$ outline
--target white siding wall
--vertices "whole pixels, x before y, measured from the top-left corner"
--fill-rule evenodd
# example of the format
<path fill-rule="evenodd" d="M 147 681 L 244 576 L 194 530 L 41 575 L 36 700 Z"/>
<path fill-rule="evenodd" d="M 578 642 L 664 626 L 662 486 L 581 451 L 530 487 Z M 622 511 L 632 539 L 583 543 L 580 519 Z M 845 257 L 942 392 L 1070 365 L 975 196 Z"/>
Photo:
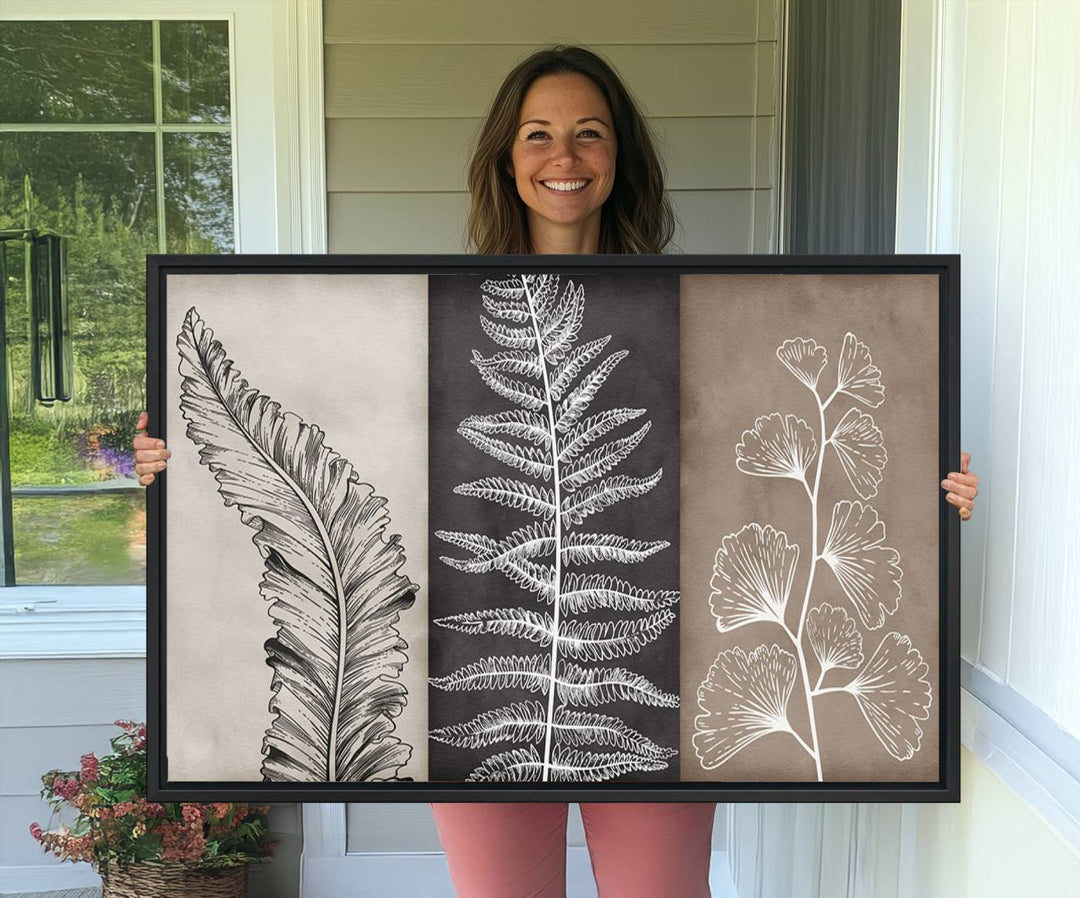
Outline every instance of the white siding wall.
<path fill-rule="evenodd" d="M 915 199 L 900 208 L 901 251 L 959 252 L 962 256 L 962 443 L 987 487 L 981 510 L 966 526 L 962 561 L 964 658 L 1045 711 L 1062 727 L 1080 739 L 1080 680 L 1075 669 L 1080 651 L 1080 474 L 1070 460 L 1080 439 L 1080 367 L 1075 346 L 1080 327 L 1078 234 L 1080 230 L 1080 4 L 1066 0 L 982 1 L 945 3 L 939 23 L 942 45 L 939 129 L 930 176 L 938 188 L 920 208 Z"/>
<path fill-rule="evenodd" d="M 40 798 L 41 775 L 51 769 L 78 770 L 81 755 L 92 751 L 100 755 L 111 751 L 109 740 L 121 732 L 112 724 L 117 719 L 146 720 L 145 660 L 141 658 L 70 658 L 72 659 L 0 660 L 0 834 L 0 894 L 39 893 L 81 886 L 96 887 L 99 881 L 88 864 L 62 864 L 43 852 L 28 832 L 30 823 L 35 821 L 48 828 L 52 808 Z M 291 898 L 296 895 L 299 881 L 300 822 L 296 805 L 273 805 L 270 820 L 273 837 L 278 844 L 274 862 L 253 868 L 248 892 L 267 898 Z"/>
<path fill-rule="evenodd" d="M 110 750 L 108 739 L 120 732 L 111 724 L 118 718 L 140 720 L 145 717 L 145 687 L 144 662 L 140 659 L 103 660 L 0 660 L 0 686 L 4 698 L 0 706 L 0 859 L 0 867 L 40 865 L 51 860 L 29 834 L 29 823 L 36 821 L 46 826 L 52 809 L 39 797 L 41 775 L 52 768 L 78 770 L 80 755 L 92 751 L 104 754 Z"/>
<path fill-rule="evenodd" d="M 674 252 L 776 252 L 776 190 L 779 78 L 779 0 L 673 0 L 662 5 L 651 0 L 554 0 L 541 6 L 516 0 L 447 3 L 442 0 L 327 0 L 324 5 L 328 215 L 330 252 L 464 252 L 463 228 L 467 207 L 465 173 L 475 135 L 495 89 L 512 66 L 539 46 L 557 41 L 589 44 L 611 60 L 643 104 L 658 134 L 669 174 L 668 184 L 680 223 Z M 549 23 L 573 23 L 573 32 L 546 32 Z"/>

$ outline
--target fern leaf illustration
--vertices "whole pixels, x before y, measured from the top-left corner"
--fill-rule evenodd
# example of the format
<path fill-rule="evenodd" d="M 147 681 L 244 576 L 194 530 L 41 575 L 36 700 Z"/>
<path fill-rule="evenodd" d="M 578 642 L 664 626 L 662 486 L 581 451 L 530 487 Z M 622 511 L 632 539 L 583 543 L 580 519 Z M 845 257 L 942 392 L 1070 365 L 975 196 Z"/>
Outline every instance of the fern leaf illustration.
<path fill-rule="evenodd" d="M 539 365 L 531 354 L 523 351 L 510 351 L 498 353 L 490 357 L 484 357 L 478 352 L 474 350 L 472 359 L 474 366 L 481 370 L 491 370 L 539 379 L 542 375 Z"/>
<path fill-rule="evenodd" d="M 476 552 L 476 558 L 468 560 L 449 559 L 444 562 L 458 569 L 475 573 L 484 573 L 496 569 L 504 560 L 512 558 L 524 560 L 551 552 L 554 546 L 554 537 L 551 522 L 538 522 L 521 528 L 493 545 L 484 544 L 483 549 L 472 548 L 488 538 L 481 535 L 453 533 L 444 531 L 437 531 L 436 536 L 454 544 Z"/>
<path fill-rule="evenodd" d="M 536 742 L 542 740 L 546 721 L 546 713 L 542 704 L 536 701 L 524 701 L 482 713 L 466 723 L 439 728 L 431 732 L 432 738 L 450 745 L 467 748 L 480 748 L 501 742 Z M 559 741 L 571 746 L 599 745 L 658 759 L 668 758 L 677 754 L 677 750 L 663 747 L 614 716 L 557 708 L 554 727 L 559 733 Z"/>
<path fill-rule="evenodd" d="M 651 428 L 651 422 L 647 422 L 643 426 L 629 436 L 611 441 L 587 453 L 568 465 L 564 481 L 566 489 L 572 491 L 604 475 L 626 458 L 635 449 Z"/>
<path fill-rule="evenodd" d="M 552 491 L 545 487 L 538 487 L 525 482 L 498 477 L 491 477 L 460 485 L 454 489 L 454 493 L 485 499 L 495 503 L 525 511 L 540 517 L 551 518 L 555 510 Z"/>
<path fill-rule="evenodd" d="M 546 655 L 514 656 L 485 658 L 467 665 L 445 676 L 429 678 L 432 685 L 449 690 L 471 690 L 505 688 L 521 688 L 539 692 L 548 692 L 550 677 L 546 665 Z"/>
<path fill-rule="evenodd" d="M 534 345 L 534 339 L 532 331 L 527 328 L 504 325 L 481 316 L 481 325 L 487 335 L 498 344 L 513 349 L 525 349 Z"/>
<path fill-rule="evenodd" d="M 561 642 L 560 653 L 580 661 L 602 661 L 633 654 L 649 643 L 654 642 L 677 615 L 669 609 L 664 609 L 645 618 L 596 622 L 566 621 L 558 638 Z"/>
<path fill-rule="evenodd" d="M 555 718 L 555 725 L 560 734 L 560 741 L 572 746 L 592 744 L 616 748 L 659 759 L 669 758 L 679 753 L 677 749 L 662 747 L 637 730 L 629 726 L 617 717 L 589 712 L 558 709 Z"/>
<path fill-rule="evenodd" d="M 580 533 L 568 533 L 563 544 L 564 559 L 569 563 L 582 565 L 603 561 L 613 561 L 623 563 L 634 563 L 642 561 L 671 544 L 667 540 L 647 541 L 636 540 L 612 534 Z"/>
<path fill-rule="evenodd" d="M 469 416 L 461 422 L 461 427 L 484 434 L 492 434 L 507 435 L 530 441 L 534 444 L 550 451 L 550 438 L 544 417 L 537 413 L 526 410 L 517 409 L 496 414 Z"/>
<path fill-rule="evenodd" d="M 679 590 L 649 590 L 638 588 L 627 582 L 611 576 L 570 573 L 565 580 L 561 599 L 565 608 L 572 613 L 581 613 L 600 608 L 622 611 L 649 611 L 669 606 L 679 601 Z"/>
<path fill-rule="evenodd" d="M 570 461 L 607 433 L 619 426 L 644 414 L 646 409 L 635 409 L 621 408 L 606 411 L 589 417 L 572 428 L 566 436 L 559 454 L 559 462 Z"/>
<path fill-rule="evenodd" d="M 606 336 L 584 344 L 573 351 L 555 368 L 550 389 L 552 397 L 557 402 L 562 399 L 563 393 L 588 363 L 592 361 L 604 348 L 610 340 L 610 336 Z"/>
<path fill-rule="evenodd" d="M 585 668 L 571 662 L 560 662 L 556 683 L 560 699 L 571 705 L 596 705 L 618 700 L 627 700 L 646 705 L 674 708 L 679 707 L 679 695 L 663 691 L 644 676 L 622 668 Z"/>
<path fill-rule="evenodd" d="M 457 631 L 475 634 L 488 633 L 524 638 L 545 645 L 551 642 L 551 616 L 520 608 L 499 608 L 497 609 L 483 609 L 434 619 L 434 623 Z"/>
<path fill-rule="evenodd" d="M 611 354 L 586 376 L 562 401 L 557 403 L 558 413 L 555 426 L 557 431 L 564 433 L 577 422 L 595 397 L 597 392 L 618 364 L 629 354 L 624 350 Z"/>
<path fill-rule="evenodd" d="M 550 479 L 554 467 L 544 459 L 550 454 L 531 446 L 522 446 L 499 440 L 465 426 L 459 426 L 458 432 L 478 448 L 500 461 L 535 477 L 540 477 L 546 481 Z"/>
<path fill-rule="evenodd" d="M 466 781 L 471 782 L 497 781 L 502 782 L 520 782 L 538 780 L 545 766 L 544 761 L 537 752 L 536 748 L 531 745 L 524 749 L 515 749 L 492 756 L 470 774 Z"/>
<path fill-rule="evenodd" d="M 476 782 L 495 781 L 510 782 L 535 780 L 542 767 L 550 770 L 551 781 L 570 782 L 591 782 L 604 781 L 629 772 L 665 769 L 667 765 L 665 761 L 649 757 L 625 753 L 599 754 L 570 749 L 556 748 L 550 764 L 545 764 L 533 747 L 526 750 L 516 749 L 493 756 L 470 774 L 467 781 Z"/>
<path fill-rule="evenodd" d="M 667 765 L 663 760 L 626 753 L 592 753 L 562 747 L 558 747 L 554 753 L 552 764 L 552 780 L 556 781 L 585 783 L 608 780 L 630 772 L 663 770 Z"/>
<path fill-rule="evenodd" d="M 408 658 L 396 626 L 400 612 L 413 605 L 418 586 L 398 572 L 405 560 L 397 535 L 386 537 L 386 501 L 360 480 L 349 462 L 324 444 L 324 433 L 248 385 L 194 308 L 189 309 L 176 342 L 180 357 L 181 411 L 188 423 L 186 434 L 198 447 L 199 461 L 213 473 L 226 506 L 236 506 L 266 564 L 260 587 L 278 631 L 265 645 L 272 674 L 270 709 L 275 717 L 264 739 L 263 778 L 281 781 L 360 781 L 394 779 L 411 754 L 411 748 L 393 735 L 394 720 L 405 707 L 407 691 L 397 678 Z"/>
<path fill-rule="evenodd" d="M 503 302 L 484 296 L 483 301 L 484 308 L 494 317 L 512 321 L 516 323 L 526 323 L 529 319 L 529 313 L 526 305 L 518 301 Z"/>
<path fill-rule="evenodd" d="M 563 515 L 570 523 L 581 524 L 587 516 L 600 512 L 619 501 L 644 495 L 659 483 L 663 472 L 662 468 L 647 478 L 637 478 L 624 475 L 618 475 L 601 481 L 580 492 L 569 495 L 563 504 Z"/>
<path fill-rule="evenodd" d="M 477 366 L 482 378 L 493 391 L 507 399 L 529 410 L 538 410 L 543 408 L 545 403 L 544 397 L 537 388 L 529 384 L 511 379 L 503 375 L 492 367 Z"/>
<path fill-rule="evenodd" d="M 676 618 L 677 590 L 645 590 L 618 578 L 565 569 L 603 563 L 639 564 L 670 545 L 667 540 L 639 540 L 617 533 L 580 532 L 574 528 L 618 502 L 647 495 L 662 480 L 663 468 L 647 476 L 608 473 L 629 457 L 651 429 L 647 421 L 630 434 L 603 439 L 621 426 L 646 414 L 643 408 L 615 408 L 587 414 L 628 352 L 620 349 L 601 357 L 611 340 L 610 334 L 577 344 L 584 323 L 585 287 L 554 275 L 525 274 L 483 281 L 482 330 L 501 350 L 489 356 L 473 349 L 471 361 L 491 391 L 516 406 L 506 411 L 465 417 L 457 432 L 483 452 L 539 483 L 504 477 L 486 477 L 456 486 L 454 492 L 526 513 L 538 519 L 503 537 L 438 529 L 436 536 L 467 553 L 468 558 L 444 556 L 441 561 L 457 570 L 481 575 L 499 571 L 546 606 L 545 612 L 518 607 L 484 608 L 439 618 L 436 624 L 473 635 L 521 639 L 548 650 L 548 654 L 487 657 L 428 681 L 447 690 L 523 689 L 543 695 L 546 701 L 521 701 L 483 712 L 470 721 L 433 730 L 430 737 L 469 749 L 510 741 L 514 747 L 485 759 L 471 772 L 470 781 L 600 781 L 631 772 L 662 770 L 677 749 L 664 748 L 611 715 L 566 710 L 566 705 L 595 706 L 616 701 L 632 701 L 652 707 L 678 708 L 680 699 L 626 667 L 587 667 L 582 664 L 632 656 L 659 637 Z M 598 609 L 642 613 L 646 616 L 598 622 L 566 618 Z M 584 744 L 611 749 L 607 752 L 582 751 Z"/>
<path fill-rule="evenodd" d="M 542 729 L 545 724 L 546 717 L 543 705 L 537 701 L 524 701 L 482 713 L 469 722 L 435 729 L 430 732 L 430 737 L 456 747 L 478 748 L 504 741 L 521 742 L 535 742 L 542 738 Z"/>

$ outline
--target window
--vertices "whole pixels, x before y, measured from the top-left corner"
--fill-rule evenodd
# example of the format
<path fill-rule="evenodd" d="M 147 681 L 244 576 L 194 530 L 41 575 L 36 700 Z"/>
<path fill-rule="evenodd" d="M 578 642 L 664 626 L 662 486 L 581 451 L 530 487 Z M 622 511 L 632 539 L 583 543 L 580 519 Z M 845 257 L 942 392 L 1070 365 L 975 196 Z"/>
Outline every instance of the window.
<path fill-rule="evenodd" d="M 139 584 L 145 580 L 145 496 L 134 477 L 130 442 L 138 412 L 145 407 L 145 253 L 212 253 L 236 251 L 229 21 L 144 20 L 140 21 L 6 21 L 0 39 L 0 249 L 4 253 L 3 315 L 9 451 L 10 503 L 5 502 L 6 584 Z M 44 403 L 36 398 L 31 372 L 31 318 L 27 289 L 27 235 L 45 233 L 65 236 L 72 375 L 71 401 Z"/>

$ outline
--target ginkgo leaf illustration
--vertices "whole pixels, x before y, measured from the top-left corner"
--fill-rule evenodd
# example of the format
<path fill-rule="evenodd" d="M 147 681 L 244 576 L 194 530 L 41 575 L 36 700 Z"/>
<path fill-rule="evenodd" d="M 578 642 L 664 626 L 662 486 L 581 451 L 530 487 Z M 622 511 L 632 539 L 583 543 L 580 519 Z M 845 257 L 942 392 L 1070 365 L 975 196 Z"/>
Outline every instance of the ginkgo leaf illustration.
<path fill-rule="evenodd" d="M 876 496 L 882 477 L 882 471 L 888 459 L 881 432 L 870 415 L 851 408 L 836 426 L 830 439 L 843 469 L 856 493 L 864 500 Z"/>
<path fill-rule="evenodd" d="M 777 622 L 783 625 L 785 612 L 799 555 L 798 545 L 789 544 L 785 534 L 768 525 L 763 527 L 755 522 L 724 538 L 716 553 L 709 602 L 720 632 L 726 632 L 755 621 Z"/>
<path fill-rule="evenodd" d="M 794 655 L 774 644 L 761 646 L 748 653 L 738 646 L 720 653 L 698 689 L 698 705 L 703 713 L 695 717 L 696 731 L 692 739 L 696 753 L 704 769 L 712 769 L 728 761 L 744 747 L 772 732 L 793 732 L 787 717 L 787 706 L 796 678 L 798 663 Z"/>
<path fill-rule="evenodd" d="M 819 376 L 827 362 L 826 348 L 819 346 L 813 339 L 795 338 L 784 342 L 776 351 L 777 356 L 793 375 L 812 391 L 816 391 Z"/>
<path fill-rule="evenodd" d="M 587 782 L 608 779 L 628 772 L 664 769 L 675 750 L 662 748 L 615 717 L 567 710 L 566 705 L 590 706 L 625 700 L 654 707 L 677 708 L 680 700 L 627 667 L 587 667 L 580 664 L 633 656 L 660 637 L 677 616 L 669 607 L 680 600 L 678 590 L 646 590 L 617 577 L 579 569 L 598 564 L 640 564 L 671 544 L 667 539 L 644 540 L 598 528 L 576 529 L 615 504 L 647 495 L 661 480 L 665 471 L 611 473 L 630 456 L 651 430 L 647 420 L 630 433 L 618 429 L 646 413 L 642 408 L 594 409 L 601 391 L 630 356 L 626 349 L 608 350 L 611 334 L 579 342 L 585 318 L 585 286 L 551 275 L 522 274 L 483 281 L 481 327 L 501 349 L 489 355 L 473 349 L 472 362 L 487 387 L 514 406 L 509 410 L 466 416 L 457 432 L 482 452 L 523 473 L 525 478 L 489 476 L 456 486 L 455 492 L 528 514 L 536 520 L 505 535 L 438 529 L 435 534 L 468 557 L 443 556 L 440 561 L 459 571 L 481 575 L 498 572 L 535 597 L 545 608 L 482 608 L 435 619 L 436 624 L 472 635 L 487 634 L 525 640 L 547 650 L 543 655 L 486 657 L 445 675 L 428 678 L 431 685 L 448 690 L 523 689 L 543 695 L 547 701 L 514 703 L 483 712 L 470 721 L 431 731 L 432 738 L 476 749 L 501 741 L 514 744 L 510 750 L 489 757 L 472 772 L 470 780 Z M 599 621 L 579 620 L 571 616 L 599 609 L 640 615 Z M 612 750 L 596 753 L 569 747 L 591 744 Z"/>
<path fill-rule="evenodd" d="M 743 432 L 741 441 L 736 448 L 736 465 L 741 472 L 758 476 L 788 477 L 805 482 L 805 472 L 817 455 L 817 441 L 813 431 L 806 422 L 792 414 L 784 415 L 774 413 L 756 419 L 754 428 Z"/>
<path fill-rule="evenodd" d="M 901 595 L 902 570 L 899 565 L 899 554 L 895 549 L 882 545 L 886 535 L 885 528 L 874 508 L 859 501 L 842 500 L 834 505 L 830 526 L 821 557 L 833 570 L 845 594 L 854 606 L 864 626 L 872 630 L 882 626 L 886 615 L 896 611 Z"/>
<path fill-rule="evenodd" d="M 835 668 L 856 669 L 863 663 L 862 636 L 854 621 L 843 608 L 824 603 L 810 610 L 806 618 L 806 631 L 813 651 L 822 669 L 822 677 L 829 670 Z"/>
<path fill-rule="evenodd" d="M 188 424 L 185 434 L 198 446 L 199 461 L 212 471 L 225 505 L 237 508 L 266 564 L 259 588 L 278 630 L 266 643 L 267 663 L 273 671 L 269 706 L 274 718 L 263 739 L 263 776 L 272 781 L 368 781 L 393 779 L 412 751 L 393 734 L 395 719 L 405 707 L 407 691 L 397 678 L 408 658 L 396 625 L 400 612 L 412 606 L 418 586 L 398 572 L 405 560 L 398 535 L 387 535 L 386 501 L 360 480 L 351 463 L 324 444 L 324 433 L 248 385 L 194 307 L 189 310 L 176 341 L 182 378 L 180 408 Z"/>
<path fill-rule="evenodd" d="M 923 733 L 918 721 L 928 719 L 933 690 L 928 679 L 929 666 L 907 636 L 891 631 L 882 640 L 872 657 L 845 688 L 854 695 L 865 718 L 878 739 L 890 754 L 898 760 L 908 760 L 919 750 Z"/>
<path fill-rule="evenodd" d="M 873 363 L 867 346 L 856 338 L 853 333 L 848 332 L 845 336 L 838 364 L 838 373 L 837 392 L 845 393 L 868 406 L 876 408 L 884 401 L 885 391 L 881 379 L 881 372 Z"/>

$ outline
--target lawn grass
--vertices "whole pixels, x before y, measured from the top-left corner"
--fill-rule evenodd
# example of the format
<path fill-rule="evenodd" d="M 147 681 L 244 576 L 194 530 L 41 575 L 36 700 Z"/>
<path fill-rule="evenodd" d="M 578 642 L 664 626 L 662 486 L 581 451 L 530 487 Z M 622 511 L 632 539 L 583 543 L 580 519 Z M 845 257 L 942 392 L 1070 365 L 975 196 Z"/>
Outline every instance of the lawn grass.
<path fill-rule="evenodd" d="M 145 582 L 145 490 L 133 488 L 130 493 L 97 495 L 91 494 L 12 498 L 16 577 L 20 584 L 113 585 L 141 584 Z"/>

